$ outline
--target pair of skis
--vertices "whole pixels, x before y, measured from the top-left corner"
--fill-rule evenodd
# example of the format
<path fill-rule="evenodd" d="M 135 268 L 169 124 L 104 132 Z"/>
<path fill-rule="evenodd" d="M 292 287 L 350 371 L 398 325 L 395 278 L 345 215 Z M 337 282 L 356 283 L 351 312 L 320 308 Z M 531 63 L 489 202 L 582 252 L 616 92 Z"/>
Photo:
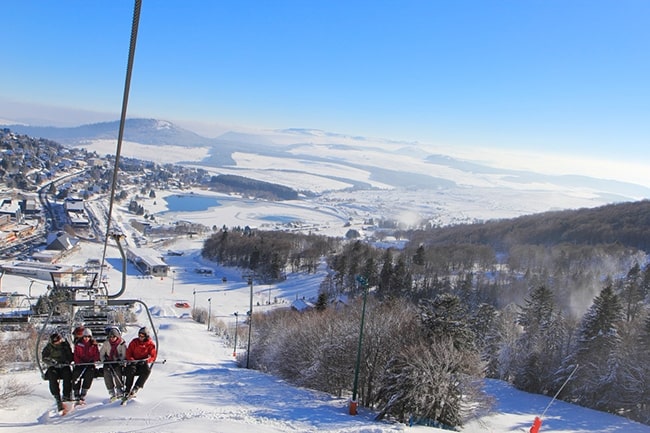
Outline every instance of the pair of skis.
<path fill-rule="evenodd" d="M 133 395 L 129 394 L 130 395 L 125 395 L 125 396 L 121 398 L 121 401 L 120 405 L 124 406 L 125 405 L 131 400 L 137 396 Z"/>
<path fill-rule="evenodd" d="M 75 410 L 78 406 L 85 406 L 86 404 L 84 400 L 77 400 L 73 401 L 68 401 L 62 402 L 62 405 L 63 409 L 58 411 L 59 416 L 64 416 L 70 413 Z"/>
<path fill-rule="evenodd" d="M 62 403 L 63 410 L 57 410 L 58 415 L 63 417 L 73 412 L 78 408 L 83 408 L 87 403 L 83 400 L 77 400 L 73 401 L 67 401 Z M 121 406 L 125 405 L 131 400 L 137 396 L 134 395 L 126 395 L 128 396 L 110 398 L 106 404 L 110 404 L 119 401 Z"/>

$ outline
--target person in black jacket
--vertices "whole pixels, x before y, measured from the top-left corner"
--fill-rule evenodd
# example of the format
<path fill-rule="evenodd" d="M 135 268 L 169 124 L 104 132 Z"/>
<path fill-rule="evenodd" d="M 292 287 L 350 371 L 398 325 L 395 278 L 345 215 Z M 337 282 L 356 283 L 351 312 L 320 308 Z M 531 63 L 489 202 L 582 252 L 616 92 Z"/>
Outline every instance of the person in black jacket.
<path fill-rule="evenodd" d="M 63 410 L 63 405 L 62 401 L 70 401 L 72 390 L 72 374 L 70 364 L 73 359 L 73 352 L 68 342 L 58 333 L 53 333 L 50 337 L 48 344 L 42 349 L 42 360 L 48 367 L 43 377 L 49 381 L 49 388 L 56 401 L 58 410 Z M 60 379 L 63 383 L 63 397 L 61 391 L 59 384 Z"/>

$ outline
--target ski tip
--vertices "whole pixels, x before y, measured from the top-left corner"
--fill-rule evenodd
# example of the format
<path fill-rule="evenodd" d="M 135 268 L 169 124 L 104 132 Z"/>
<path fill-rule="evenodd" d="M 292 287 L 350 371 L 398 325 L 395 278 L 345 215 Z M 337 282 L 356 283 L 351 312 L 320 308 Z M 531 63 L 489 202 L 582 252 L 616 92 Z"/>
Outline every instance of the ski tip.
<path fill-rule="evenodd" d="M 70 413 L 70 410 L 65 408 L 64 409 L 56 411 L 56 414 L 61 417 L 65 416 Z"/>
<path fill-rule="evenodd" d="M 60 416 L 64 416 L 70 413 L 73 409 L 73 408 L 70 404 L 66 403 L 63 403 L 63 409 L 59 410 L 58 413 Z"/>
<path fill-rule="evenodd" d="M 129 397 L 123 398 L 120 404 L 122 405 L 126 405 L 129 402 L 135 400 L 135 396 L 131 396 L 133 397 Z"/>

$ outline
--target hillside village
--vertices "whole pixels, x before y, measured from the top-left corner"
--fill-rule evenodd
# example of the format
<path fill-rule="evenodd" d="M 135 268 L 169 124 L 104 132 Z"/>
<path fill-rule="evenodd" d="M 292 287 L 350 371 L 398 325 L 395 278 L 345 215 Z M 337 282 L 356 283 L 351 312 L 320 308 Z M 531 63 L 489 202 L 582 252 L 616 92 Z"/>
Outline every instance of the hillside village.
<path fill-rule="evenodd" d="M 86 203 L 95 197 L 105 197 L 110 190 L 114 157 L 102 156 L 77 148 L 66 148 L 52 141 L 14 134 L 7 128 L 0 130 L 0 151 L 2 158 L 0 165 L 0 258 L 25 258 L 31 256 L 37 246 L 46 245 L 46 250 L 71 242 L 64 237 L 54 246 L 48 237 L 48 233 L 67 232 L 68 236 L 77 236 L 91 238 L 100 233 L 88 232 L 92 229 L 94 216 L 89 214 Z M 164 167 L 142 161 L 124 159 L 120 168 L 128 175 L 120 175 L 119 182 L 120 194 L 116 197 L 117 201 L 126 197 L 128 191 L 136 191 L 146 195 L 152 194 L 154 189 L 183 188 L 187 185 L 196 182 L 202 175 L 199 170 L 181 168 L 171 165 Z M 54 262 L 62 258 L 54 254 L 49 256 L 41 254 L 32 258 L 41 261 Z"/>
<path fill-rule="evenodd" d="M 103 221 L 106 217 L 106 206 L 95 203 L 98 198 L 106 199 L 109 195 L 113 173 L 114 157 L 87 151 L 83 148 L 66 148 L 53 141 L 16 134 L 4 127 L 0 132 L 0 151 L 2 158 L 0 165 L 0 259 L 33 259 L 40 262 L 55 263 L 66 255 L 61 246 L 73 247 L 76 238 L 93 240 L 105 237 Z M 290 197 L 295 198 L 297 193 L 285 187 L 231 175 L 211 176 L 203 169 L 171 164 L 161 164 L 130 158 L 121 158 L 115 201 L 125 206 L 134 216 L 133 226 L 141 233 L 155 229 L 162 234 L 171 231 L 184 232 L 207 229 L 199 225 L 180 221 L 171 229 L 157 225 L 155 216 L 140 203 L 139 198 L 156 198 L 156 191 L 174 190 L 186 190 L 193 187 L 226 193 L 236 193 L 268 200 Z M 347 237 L 359 237 L 359 230 L 350 227 Z M 279 221 L 276 225 L 285 225 L 289 228 L 296 223 Z M 133 240 L 136 244 L 147 241 L 137 235 Z"/>
<path fill-rule="evenodd" d="M 2 156 L 0 164 L 0 283 L 2 274 L 12 274 L 49 280 L 51 272 L 70 272 L 77 268 L 66 264 L 66 257 L 76 252 L 82 240 L 94 242 L 104 238 L 106 213 L 104 200 L 110 188 L 112 174 L 111 157 L 104 157 L 75 148 L 68 149 L 52 141 L 14 134 L 7 128 L 0 130 L 0 152 Z M 153 193 L 153 188 L 183 188 L 184 183 L 196 181 L 183 176 L 197 171 L 172 167 L 162 168 L 143 161 L 127 160 L 121 164 L 128 175 L 119 177 L 122 195 L 115 198 L 119 200 L 127 195 L 126 191 L 141 191 L 147 195 Z M 137 253 L 135 247 L 130 253 L 130 259 L 146 274 L 167 275 L 168 267 L 154 254 L 145 250 Z M 3 292 L 0 285 L 0 307 L 18 306 L 23 298 L 10 292 Z M 15 314 L 10 309 L 2 313 L 2 321 L 23 321 L 29 317 Z M 150 224 L 136 208 L 133 215 L 143 221 L 138 226 L 143 232 Z M 90 205 L 89 201 L 99 199 L 97 203 Z"/>
<path fill-rule="evenodd" d="M 70 272 L 78 268 L 66 264 L 66 258 L 78 250 L 81 241 L 98 242 L 106 236 L 107 206 L 115 157 L 108 155 L 102 156 L 81 148 L 66 148 L 53 141 L 16 134 L 4 127 L 0 132 L 0 152 L 2 156 L 0 164 L 0 282 L 2 273 L 50 280 L 50 272 Z M 161 165 L 131 158 L 122 158 L 120 166 L 120 173 L 115 201 L 134 216 L 126 227 L 114 221 L 112 232 L 123 231 L 127 234 L 128 258 L 145 275 L 164 277 L 169 276 L 170 268 L 149 245 L 154 240 L 209 231 L 208 227 L 188 221 L 176 221 L 171 225 L 165 221 L 160 221 L 138 201 L 155 199 L 157 191 L 173 190 L 179 191 L 193 187 L 215 188 L 214 177 L 208 176 L 204 170 L 179 166 L 171 164 Z M 253 193 L 260 190 L 265 197 L 273 189 L 262 183 L 243 182 L 231 175 L 218 183 L 228 191 L 237 188 Z M 10 307 L 21 302 L 20 297 L 3 291 L 0 284 L 0 306 Z M 4 312 L 3 320 L 15 320 L 14 314 Z"/>

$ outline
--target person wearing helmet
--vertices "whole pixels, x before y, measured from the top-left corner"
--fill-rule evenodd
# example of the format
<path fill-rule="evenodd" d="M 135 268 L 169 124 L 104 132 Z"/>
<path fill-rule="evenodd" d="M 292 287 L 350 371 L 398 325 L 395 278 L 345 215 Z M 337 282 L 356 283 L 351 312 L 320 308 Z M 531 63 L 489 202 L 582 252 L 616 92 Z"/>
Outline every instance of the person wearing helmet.
<path fill-rule="evenodd" d="M 131 341 L 128 346 L 126 352 L 126 359 L 128 363 L 125 372 L 126 379 L 125 388 L 125 398 L 133 398 L 144 385 L 150 374 L 150 364 L 154 362 L 157 354 L 155 345 L 150 336 L 148 328 L 143 327 L 138 330 L 138 336 Z M 139 377 L 132 388 L 135 376 Z"/>
<path fill-rule="evenodd" d="M 50 336 L 49 341 L 43 349 L 41 354 L 43 362 L 48 366 L 43 378 L 49 381 L 49 389 L 56 401 L 58 411 L 64 411 L 63 401 L 70 401 L 72 389 L 72 375 L 70 365 L 73 359 L 73 355 L 72 350 L 68 342 L 57 331 Z M 59 384 L 60 379 L 63 383 L 63 395 L 61 395 L 61 390 Z"/>
<path fill-rule="evenodd" d="M 74 361 L 75 365 L 72 373 L 73 389 L 75 399 L 81 403 L 85 402 L 86 395 L 92 384 L 95 374 L 95 368 L 94 364 L 100 360 L 98 345 L 96 341 L 92 338 L 92 333 L 89 328 L 85 328 L 82 334 L 82 338 L 74 345 Z"/>
<path fill-rule="evenodd" d="M 106 333 L 108 338 L 105 340 L 100 349 L 100 358 L 104 363 L 104 382 L 109 393 L 110 399 L 112 401 L 123 397 L 124 389 L 123 368 L 121 364 L 126 358 L 126 342 L 121 336 L 120 328 L 114 327 L 110 327 Z"/>

